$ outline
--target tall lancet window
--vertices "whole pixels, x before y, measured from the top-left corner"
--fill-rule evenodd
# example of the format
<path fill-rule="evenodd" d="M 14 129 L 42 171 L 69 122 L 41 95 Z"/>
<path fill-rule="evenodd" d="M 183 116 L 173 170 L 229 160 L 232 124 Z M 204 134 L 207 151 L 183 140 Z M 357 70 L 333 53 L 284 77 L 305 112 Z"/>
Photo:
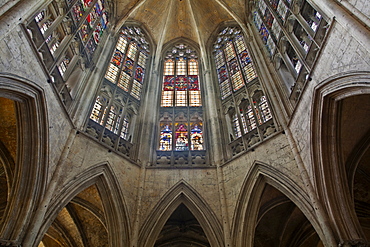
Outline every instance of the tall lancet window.
<path fill-rule="evenodd" d="M 114 148 L 126 154 L 127 150 L 131 145 L 133 136 L 136 117 L 140 104 L 148 58 L 150 53 L 149 44 L 143 32 L 139 27 L 132 26 L 123 27 L 109 62 L 102 84 L 99 94 L 98 94 L 90 116 L 87 131 L 98 139 Z"/>
<path fill-rule="evenodd" d="M 104 0 L 68 0 L 66 1 L 55 0 L 51 1 L 45 1 L 49 3 L 37 12 L 25 25 L 26 30 L 41 63 L 43 64 L 50 81 L 55 88 L 64 104 L 67 108 L 71 106 L 71 102 L 77 94 L 78 86 L 78 79 L 86 68 L 90 66 L 97 58 L 95 54 L 99 47 L 99 44 L 104 43 L 105 31 L 109 26 L 109 13 L 110 1 Z"/>
<path fill-rule="evenodd" d="M 200 151 L 205 149 L 203 139 L 203 127 L 202 108 L 201 91 L 199 73 L 199 64 L 198 57 L 194 49 L 187 45 L 183 44 L 178 44 L 167 51 L 164 59 L 160 114 L 160 121 L 159 125 L 160 129 L 158 148 L 159 151 L 183 151 L 185 152 Z M 190 162 L 189 161 L 186 154 L 186 162 Z"/>
<path fill-rule="evenodd" d="M 239 27 L 226 27 L 220 31 L 213 45 L 213 53 L 220 93 L 225 115 L 225 124 L 228 130 L 228 136 L 230 142 L 231 152 L 234 155 L 253 146 L 269 136 L 275 129 L 268 100 L 262 89 L 258 75 L 251 54 L 248 49 L 243 35 Z"/>
<path fill-rule="evenodd" d="M 255 9 L 253 13 L 253 18 L 256 28 L 260 35 L 262 42 L 266 49 L 268 54 L 275 66 L 284 84 L 292 102 L 296 101 L 300 93 L 303 86 L 309 78 L 310 71 L 311 71 L 317 56 L 318 52 L 321 48 L 328 24 L 321 12 L 316 7 L 305 0 L 299 1 L 275 0 L 257 0 L 255 3 Z"/>

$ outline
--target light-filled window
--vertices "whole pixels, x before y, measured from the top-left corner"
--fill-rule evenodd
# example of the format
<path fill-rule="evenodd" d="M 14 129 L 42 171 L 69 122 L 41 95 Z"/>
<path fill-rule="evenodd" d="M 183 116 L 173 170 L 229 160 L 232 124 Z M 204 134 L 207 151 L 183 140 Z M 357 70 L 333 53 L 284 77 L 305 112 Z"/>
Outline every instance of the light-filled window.
<path fill-rule="evenodd" d="M 161 97 L 161 113 L 163 116 L 160 120 L 159 126 L 160 126 L 159 142 L 158 149 L 162 151 L 177 151 L 200 150 L 204 150 L 203 137 L 203 122 L 200 116 L 202 113 L 202 106 L 201 91 L 199 73 L 198 57 L 194 49 L 184 44 L 177 44 L 168 51 L 164 59 L 163 72 L 162 92 Z"/>

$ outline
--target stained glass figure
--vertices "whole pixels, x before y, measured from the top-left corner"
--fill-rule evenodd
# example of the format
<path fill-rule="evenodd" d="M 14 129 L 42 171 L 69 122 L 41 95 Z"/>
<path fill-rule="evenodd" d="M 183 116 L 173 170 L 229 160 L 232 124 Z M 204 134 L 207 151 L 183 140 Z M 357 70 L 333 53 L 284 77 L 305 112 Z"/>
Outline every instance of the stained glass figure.
<path fill-rule="evenodd" d="M 203 136 L 202 127 L 201 123 L 197 124 L 192 124 L 191 131 L 191 150 L 203 150 Z"/>
<path fill-rule="evenodd" d="M 160 143 L 159 150 L 165 151 L 169 151 L 172 150 L 172 132 L 171 127 L 169 124 L 165 124 L 167 125 L 162 126 L 161 130 L 160 139 Z"/>
<path fill-rule="evenodd" d="M 185 124 L 178 124 L 175 133 L 175 150 L 178 151 L 184 151 L 188 150 L 188 133 L 187 128 Z"/>
<path fill-rule="evenodd" d="M 243 88 L 246 83 L 251 81 L 257 77 L 253 67 L 252 60 L 246 47 L 243 37 L 239 28 L 233 27 L 226 27 L 218 36 L 214 46 L 216 67 L 220 86 L 221 98 L 226 99 L 233 91 L 235 92 Z M 226 61 L 227 67 L 225 64 Z"/>

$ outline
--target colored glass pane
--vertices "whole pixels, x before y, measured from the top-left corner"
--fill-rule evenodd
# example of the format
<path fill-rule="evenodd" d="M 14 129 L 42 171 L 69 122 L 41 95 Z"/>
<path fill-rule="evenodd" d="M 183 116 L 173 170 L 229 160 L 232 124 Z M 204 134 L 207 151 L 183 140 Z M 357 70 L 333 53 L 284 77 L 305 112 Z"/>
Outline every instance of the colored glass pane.
<path fill-rule="evenodd" d="M 239 66 L 237 62 L 236 58 L 234 58 L 228 62 L 229 71 L 231 75 L 233 75 L 239 71 Z"/>
<path fill-rule="evenodd" d="M 174 61 L 171 59 L 170 59 L 165 62 L 164 75 L 172 75 L 176 74 L 174 72 Z"/>
<path fill-rule="evenodd" d="M 112 57 L 112 61 L 111 59 L 112 64 L 118 67 L 121 67 L 124 55 L 120 50 L 116 49 Z"/>
<path fill-rule="evenodd" d="M 164 76 L 163 89 L 165 91 L 172 91 L 174 90 L 174 86 L 175 78 L 174 76 Z"/>
<path fill-rule="evenodd" d="M 271 28 L 272 24 L 274 20 L 274 18 L 272 14 L 269 10 L 266 10 L 264 17 L 264 20 L 267 28 Z"/>
<path fill-rule="evenodd" d="M 176 83 L 175 87 L 176 91 L 184 91 L 188 89 L 188 82 L 187 77 L 183 76 L 177 76 L 176 79 Z"/>
<path fill-rule="evenodd" d="M 239 70 L 237 73 L 232 76 L 232 80 L 233 90 L 236 91 L 242 87 L 244 86 L 244 85 L 241 73 Z"/>
<path fill-rule="evenodd" d="M 161 107 L 172 107 L 173 105 L 173 99 L 174 91 L 162 91 L 161 103 Z"/>
<path fill-rule="evenodd" d="M 226 71 L 226 67 L 225 65 L 221 67 L 218 70 L 218 74 L 219 82 L 223 82 L 223 81 L 227 80 L 228 76 L 227 69 Z"/>
<path fill-rule="evenodd" d="M 186 60 L 183 58 L 179 58 L 179 59 L 176 64 L 176 74 L 179 75 L 185 75 L 186 73 Z"/>
<path fill-rule="evenodd" d="M 131 77 L 126 73 L 122 71 L 120 77 L 119 81 L 118 82 L 118 87 L 122 89 L 127 92 L 128 92 L 129 88 L 129 84 Z"/>
<path fill-rule="evenodd" d="M 203 150 L 203 135 L 202 128 L 201 124 L 192 124 L 191 131 L 191 150 Z"/>
<path fill-rule="evenodd" d="M 221 98 L 224 99 L 228 96 L 231 95 L 231 86 L 229 82 L 229 80 L 228 80 L 224 81 L 224 82 L 220 84 Z"/>
<path fill-rule="evenodd" d="M 271 7 L 275 10 L 276 10 L 279 2 L 279 0 L 269 0 Z"/>
<path fill-rule="evenodd" d="M 261 35 L 263 41 L 266 45 L 267 40 L 269 36 L 269 33 L 267 29 L 263 23 L 262 22 L 261 27 L 259 31 Z"/>
<path fill-rule="evenodd" d="M 119 70 L 119 68 L 112 64 L 110 64 L 108 68 L 106 73 L 105 78 L 114 83 L 118 74 Z"/>
<path fill-rule="evenodd" d="M 239 56 L 240 62 L 242 67 L 244 67 L 251 63 L 251 59 L 247 51 L 245 50 L 243 51 L 239 54 Z"/>
<path fill-rule="evenodd" d="M 132 59 L 128 58 L 127 57 L 124 63 L 123 71 L 130 75 L 131 76 L 133 75 L 134 61 Z"/>
<path fill-rule="evenodd" d="M 198 75 L 198 64 L 196 60 L 195 59 L 191 59 L 189 62 L 189 68 L 188 75 Z"/>
<path fill-rule="evenodd" d="M 142 84 L 136 80 L 134 80 L 133 83 L 131 91 L 131 95 L 135 98 L 139 100 L 140 100 L 140 96 L 142 88 Z"/>
<path fill-rule="evenodd" d="M 188 89 L 192 91 L 195 90 L 200 90 L 199 85 L 198 76 L 189 76 L 188 79 L 189 88 Z"/>
<path fill-rule="evenodd" d="M 137 67 L 135 73 L 135 78 L 138 82 L 142 83 L 143 82 L 144 74 L 144 69 L 142 67 L 138 66 Z"/>
<path fill-rule="evenodd" d="M 189 106 L 196 107 L 202 106 L 201 105 L 201 95 L 200 91 L 189 91 L 189 97 L 190 103 L 189 101 Z"/>
<path fill-rule="evenodd" d="M 176 94 L 175 101 L 175 106 L 187 106 L 187 91 L 174 91 L 176 92 L 175 96 Z"/>
<path fill-rule="evenodd" d="M 187 128 L 185 124 L 179 124 L 176 130 L 175 135 L 175 150 L 179 151 L 183 151 L 188 150 L 188 133 Z"/>
<path fill-rule="evenodd" d="M 171 126 L 167 124 L 162 126 L 161 125 L 160 143 L 159 150 L 165 151 L 169 151 L 172 150 L 172 133 Z"/>
<path fill-rule="evenodd" d="M 82 3 L 79 1 L 78 1 L 73 5 L 72 10 L 72 15 L 75 22 L 78 23 L 81 19 L 85 11 L 84 11 Z"/>

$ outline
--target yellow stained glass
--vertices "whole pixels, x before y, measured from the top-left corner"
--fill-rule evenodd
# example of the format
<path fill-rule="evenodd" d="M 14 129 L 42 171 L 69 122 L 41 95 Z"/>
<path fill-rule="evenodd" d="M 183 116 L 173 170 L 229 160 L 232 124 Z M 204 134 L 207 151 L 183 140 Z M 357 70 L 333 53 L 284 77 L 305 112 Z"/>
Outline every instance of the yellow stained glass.
<path fill-rule="evenodd" d="M 232 77 L 233 90 L 236 91 L 242 87 L 244 86 L 243 80 L 241 74 L 241 72 L 239 71 L 235 73 Z"/>
<path fill-rule="evenodd" d="M 175 106 L 187 106 L 187 91 L 176 91 L 176 102 Z"/>
<path fill-rule="evenodd" d="M 201 95 L 200 91 L 189 91 L 189 95 L 190 101 L 189 106 L 196 107 L 201 106 Z"/>
<path fill-rule="evenodd" d="M 176 66 L 177 64 L 176 71 L 177 75 L 185 75 L 186 73 L 186 60 L 184 58 L 180 58 L 177 62 Z"/>
<path fill-rule="evenodd" d="M 142 86 L 137 80 L 134 80 L 133 83 L 131 91 L 131 95 L 135 97 L 136 99 L 140 100 L 140 97 Z"/>
<path fill-rule="evenodd" d="M 119 68 L 118 68 L 112 64 L 110 64 L 106 72 L 105 78 L 114 83 L 118 74 Z"/>
<path fill-rule="evenodd" d="M 161 106 L 164 107 L 172 107 L 173 105 L 173 93 L 175 92 L 171 91 L 162 91 L 162 95 Z"/>
<path fill-rule="evenodd" d="M 129 87 L 129 83 L 131 76 L 126 73 L 122 71 L 120 77 L 118 84 L 119 87 L 125 91 L 128 92 Z"/>
<path fill-rule="evenodd" d="M 133 60 L 135 60 L 136 54 L 138 49 L 136 44 L 135 43 L 131 43 L 129 47 L 129 48 L 127 56 Z"/>
<path fill-rule="evenodd" d="M 198 75 L 198 64 L 196 60 L 195 59 L 191 59 L 189 62 L 189 70 L 188 74 L 191 75 Z"/>
<path fill-rule="evenodd" d="M 168 59 L 165 63 L 164 70 L 164 75 L 174 75 L 174 61 L 172 59 Z"/>

